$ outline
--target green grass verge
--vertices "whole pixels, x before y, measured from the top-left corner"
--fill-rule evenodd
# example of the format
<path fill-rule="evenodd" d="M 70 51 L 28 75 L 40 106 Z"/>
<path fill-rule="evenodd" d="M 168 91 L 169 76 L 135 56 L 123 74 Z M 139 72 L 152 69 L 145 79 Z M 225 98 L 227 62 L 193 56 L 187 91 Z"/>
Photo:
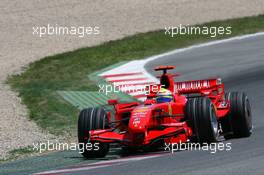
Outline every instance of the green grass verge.
<path fill-rule="evenodd" d="M 240 35 L 258 32 L 264 30 L 264 15 L 259 16 L 213 22 L 200 25 L 203 26 L 232 26 L 232 35 L 219 36 L 212 38 L 208 35 L 182 35 L 172 38 L 164 34 L 164 30 L 139 34 L 119 40 L 107 42 L 98 46 L 86 48 L 82 48 L 77 50 L 44 58 L 39 61 L 30 64 L 26 70 L 22 74 L 9 77 L 7 81 L 15 91 L 19 92 L 23 102 L 29 108 L 30 119 L 34 120 L 38 125 L 54 134 L 71 133 L 76 127 L 78 110 L 58 97 L 57 90 L 75 90 L 82 91 L 97 90 L 96 84 L 87 78 L 88 74 L 101 69 L 118 62 L 144 58 L 153 55 L 167 51 L 188 46 L 194 44 Z"/>

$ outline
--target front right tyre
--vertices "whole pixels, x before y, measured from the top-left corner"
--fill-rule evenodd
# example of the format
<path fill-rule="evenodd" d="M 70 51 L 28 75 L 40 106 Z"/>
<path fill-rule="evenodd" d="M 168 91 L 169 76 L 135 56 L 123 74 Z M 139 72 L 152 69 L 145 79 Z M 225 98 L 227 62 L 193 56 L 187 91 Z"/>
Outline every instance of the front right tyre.
<path fill-rule="evenodd" d="M 218 122 L 214 105 L 210 99 L 206 97 L 200 97 L 198 98 L 192 98 L 188 99 L 185 109 L 185 115 L 187 120 L 187 124 L 192 128 L 193 132 L 193 136 L 191 137 L 191 141 L 195 142 L 204 143 L 209 143 L 216 142 L 218 139 Z"/>

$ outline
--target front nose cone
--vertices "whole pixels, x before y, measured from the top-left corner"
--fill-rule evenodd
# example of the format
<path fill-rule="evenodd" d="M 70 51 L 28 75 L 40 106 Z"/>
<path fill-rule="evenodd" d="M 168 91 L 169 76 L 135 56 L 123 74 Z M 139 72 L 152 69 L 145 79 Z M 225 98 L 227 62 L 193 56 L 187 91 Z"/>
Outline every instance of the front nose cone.
<path fill-rule="evenodd" d="M 146 125 L 146 121 L 142 118 L 138 117 L 136 118 L 131 118 L 129 123 L 129 127 L 128 129 L 132 136 L 133 143 L 137 145 L 142 145 L 145 139 Z"/>
<path fill-rule="evenodd" d="M 143 118 L 139 117 L 134 117 L 136 118 L 131 118 L 129 122 L 129 130 L 135 133 L 139 133 L 143 132 L 144 134 L 146 127 L 146 122 Z"/>

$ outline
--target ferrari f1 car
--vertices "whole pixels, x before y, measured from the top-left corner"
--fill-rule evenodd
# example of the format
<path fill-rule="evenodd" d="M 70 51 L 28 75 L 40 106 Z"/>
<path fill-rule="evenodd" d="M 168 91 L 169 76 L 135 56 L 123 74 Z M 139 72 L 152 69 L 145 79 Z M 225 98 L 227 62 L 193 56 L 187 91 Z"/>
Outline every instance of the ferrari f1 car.
<path fill-rule="evenodd" d="M 216 142 L 221 135 L 226 139 L 246 137 L 251 136 L 252 124 L 251 110 L 249 100 L 246 94 L 241 92 L 233 92 L 225 93 L 223 84 L 220 78 L 216 79 L 199 80 L 179 82 L 174 82 L 175 75 L 166 72 L 175 67 L 171 66 L 160 66 L 155 69 L 157 71 L 163 71 L 159 84 L 149 86 L 149 92 L 146 99 L 143 103 L 137 102 L 121 103 L 115 99 L 108 100 L 108 104 L 114 106 L 114 114 L 101 107 L 83 109 L 79 114 L 78 125 L 78 141 L 84 145 L 91 142 L 91 146 L 83 146 L 84 149 L 83 156 L 87 158 L 98 157 L 103 157 L 109 152 L 109 144 L 114 143 L 118 143 L 124 149 L 139 149 L 149 147 L 155 147 L 164 144 L 189 142 L 208 143 Z M 160 89 L 162 88 L 172 93 L 165 96 L 171 95 L 171 99 L 162 102 L 156 99 L 159 94 L 151 89 L 156 86 Z M 96 149 L 92 149 L 92 147 L 97 143 Z"/>

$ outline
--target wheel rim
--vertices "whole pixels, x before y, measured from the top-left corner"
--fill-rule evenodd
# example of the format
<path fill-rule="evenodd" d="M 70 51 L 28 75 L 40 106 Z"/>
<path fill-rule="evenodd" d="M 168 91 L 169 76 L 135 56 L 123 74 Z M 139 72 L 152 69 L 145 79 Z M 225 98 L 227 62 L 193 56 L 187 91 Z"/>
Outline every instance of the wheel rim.
<path fill-rule="evenodd" d="M 250 133 L 251 131 L 252 133 L 252 125 L 251 114 L 251 110 L 249 101 L 246 97 L 245 111 L 246 118 Z"/>
<path fill-rule="evenodd" d="M 215 138 L 217 138 L 218 132 L 218 123 L 215 112 L 214 108 L 212 105 L 210 112 L 211 110 L 211 116 L 210 114 L 211 118 L 211 125 L 213 132 Z"/>

